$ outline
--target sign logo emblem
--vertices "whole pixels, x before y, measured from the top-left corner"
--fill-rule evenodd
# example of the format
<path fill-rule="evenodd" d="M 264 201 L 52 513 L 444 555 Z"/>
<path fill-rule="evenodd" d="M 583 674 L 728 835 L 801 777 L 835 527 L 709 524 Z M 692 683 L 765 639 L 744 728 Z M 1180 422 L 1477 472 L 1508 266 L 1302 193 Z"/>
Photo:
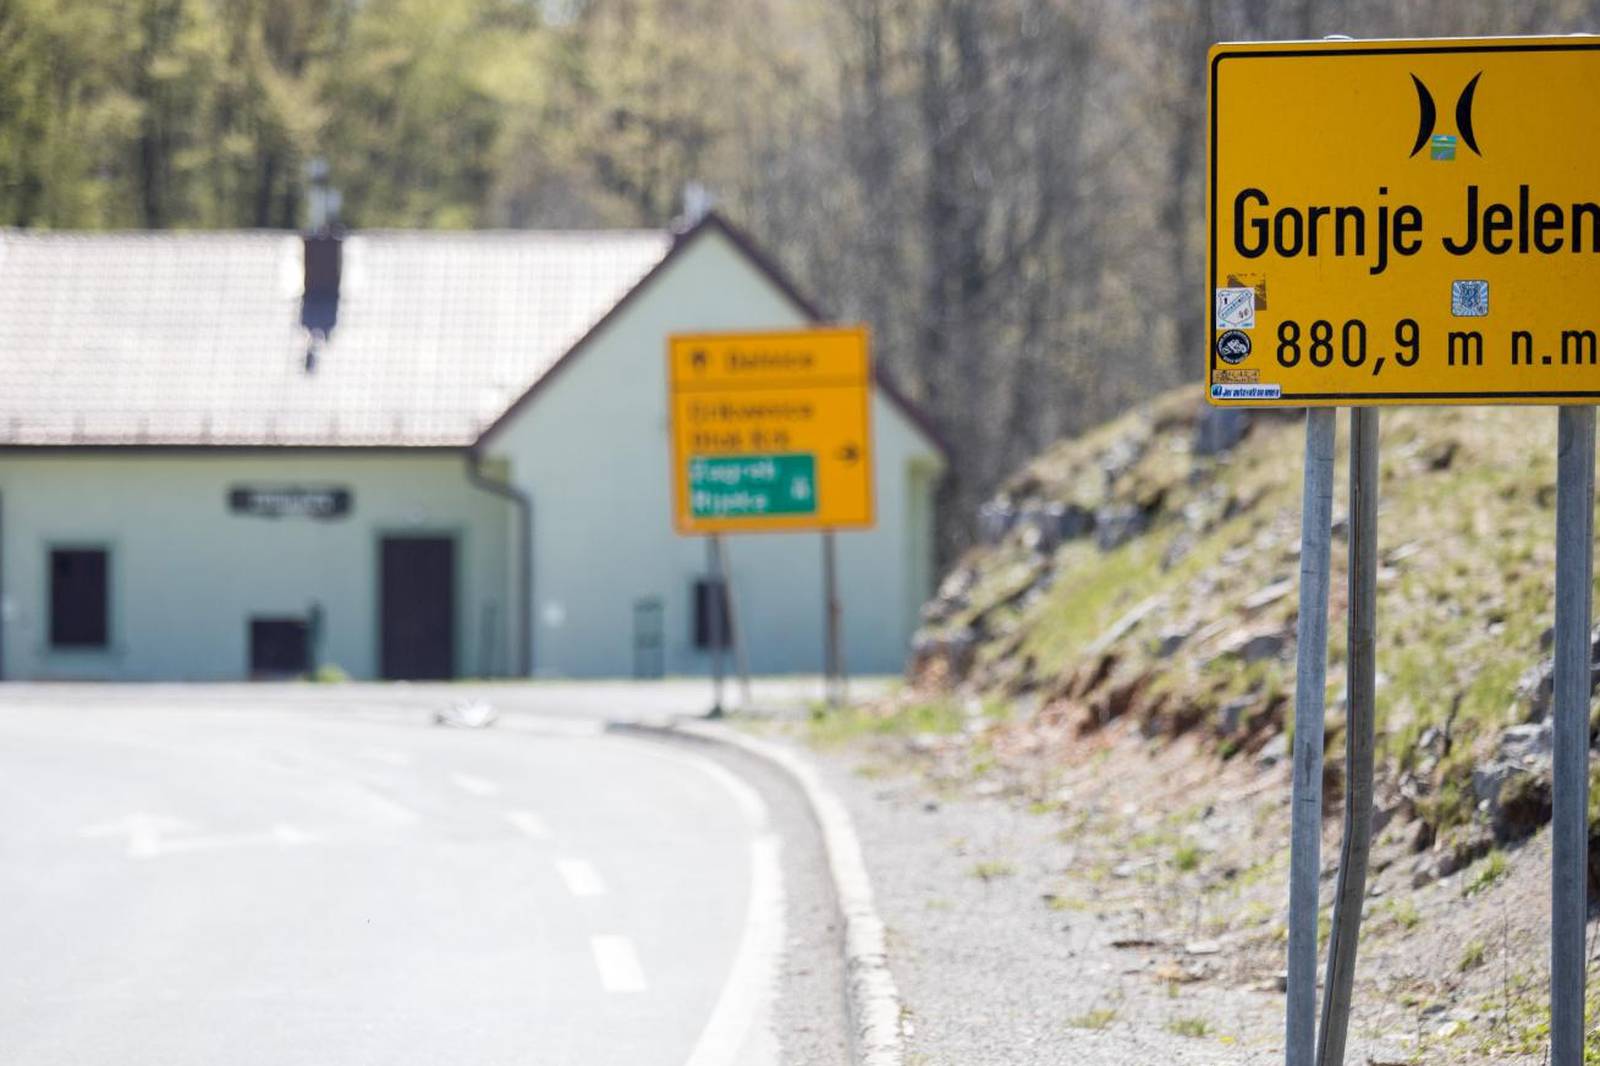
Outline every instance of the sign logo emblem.
<path fill-rule="evenodd" d="M 1249 335 L 1238 329 L 1229 329 L 1217 337 L 1215 348 L 1218 357 L 1230 365 L 1235 365 L 1241 362 L 1251 354 L 1252 344 Z"/>
<path fill-rule="evenodd" d="M 1418 134 L 1410 156 L 1415 157 L 1425 145 L 1431 144 L 1430 158 L 1437 161 L 1449 161 L 1455 158 L 1457 137 L 1448 135 L 1434 135 L 1437 119 L 1437 108 L 1432 93 L 1416 74 L 1411 74 L 1418 98 L 1419 112 Z M 1467 84 L 1459 96 L 1455 114 L 1459 140 L 1476 155 L 1482 156 L 1476 140 L 1473 122 L 1473 107 L 1476 89 L 1482 76 L 1481 70 Z"/>
<path fill-rule="evenodd" d="M 1451 312 L 1454 317 L 1483 317 L 1489 314 L 1489 283 L 1485 280 L 1454 280 L 1451 286 Z"/>
<path fill-rule="evenodd" d="M 1240 287 L 1230 287 L 1216 289 L 1216 302 L 1215 329 L 1252 329 L 1255 324 L 1256 295 L 1254 288 Z"/>

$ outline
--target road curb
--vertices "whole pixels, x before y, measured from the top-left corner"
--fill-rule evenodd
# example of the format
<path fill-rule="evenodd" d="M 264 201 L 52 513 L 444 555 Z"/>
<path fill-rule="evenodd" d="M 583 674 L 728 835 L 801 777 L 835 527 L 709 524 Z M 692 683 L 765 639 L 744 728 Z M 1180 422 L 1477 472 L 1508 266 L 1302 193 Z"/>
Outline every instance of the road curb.
<path fill-rule="evenodd" d="M 805 759 L 789 749 L 708 721 L 633 722 L 613 727 L 626 731 L 699 740 L 729 746 L 777 767 L 799 786 L 820 830 L 842 924 L 847 1008 L 852 1026 L 851 1056 L 858 1066 L 905 1066 L 901 999 L 888 963 L 884 924 L 877 913 L 862 849 L 847 808 Z"/>

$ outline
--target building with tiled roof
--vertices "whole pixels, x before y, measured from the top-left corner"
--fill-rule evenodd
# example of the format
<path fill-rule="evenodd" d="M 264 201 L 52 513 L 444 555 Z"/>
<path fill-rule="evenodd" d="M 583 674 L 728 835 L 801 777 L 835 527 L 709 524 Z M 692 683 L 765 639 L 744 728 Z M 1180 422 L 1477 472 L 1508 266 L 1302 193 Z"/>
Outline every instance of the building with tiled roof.
<path fill-rule="evenodd" d="M 714 216 L 682 235 L 653 231 L 454 233 L 366 232 L 308 237 L 281 232 L 70 234 L 0 231 L 0 678 L 224 679 L 293 674 L 333 665 L 356 677 L 597 676 L 704 672 L 705 543 L 673 534 L 669 500 L 663 347 L 670 332 L 804 327 L 822 316 L 741 234 Z M 885 385 L 873 400 L 876 527 L 838 535 L 840 566 L 876 591 L 845 603 L 846 659 L 855 670 L 896 670 L 931 574 L 932 489 L 943 463 L 938 443 L 913 408 Z M 820 551 L 816 533 L 732 537 L 727 546 L 737 618 L 754 669 L 812 673 L 820 666 Z"/>

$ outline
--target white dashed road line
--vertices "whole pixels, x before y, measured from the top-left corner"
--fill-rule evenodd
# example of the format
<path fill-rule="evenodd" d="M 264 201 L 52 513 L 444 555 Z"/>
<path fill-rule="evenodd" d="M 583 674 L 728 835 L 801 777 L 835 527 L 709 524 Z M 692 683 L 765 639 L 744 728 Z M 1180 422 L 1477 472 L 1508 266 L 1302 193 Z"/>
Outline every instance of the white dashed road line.
<path fill-rule="evenodd" d="M 604 894 L 606 890 L 605 883 L 593 865 L 586 861 L 579 859 L 564 858 L 555 860 L 557 870 L 570 892 L 577 897 L 591 897 Z"/>
<path fill-rule="evenodd" d="M 647 989 L 647 983 L 636 951 L 631 940 L 624 936 L 612 935 L 591 936 L 591 947 L 602 985 L 610 993 L 631 993 L 642 992 Z"/>
<path fill-rule="evenodd" d="M 490 796 L 499 792 L 499 786 L 490 781 L 470 775 L 455 773 L 450 776 L 451 782 L 459 788 L 475 796 Z"/>
<path fill-rule="evenodd" d="M 538 840 L 545 840 L 550 838 L 550 830 L 541 816 L 534 812 L 528 811 L 508 811 L 504 816 L 509 823 L 530 838 Z"/>
<path fill-rule="evenodd" d="M 733 964 L 712 1012 L 686 1062 L 686 1066 L 742 1066 L 750 1062 L 778 1062 L 775 1042 L 769 1025 L 784 937 L 784 899 L 781 842 L 773 827 L 766 802 L 754 788 L 714 760 L 663 749 L 652 752 L 659 757 L 692 766 L 716 780 L 741 811 L 753 833 L 750 849 L 750 892 L 743 933 Z"/>

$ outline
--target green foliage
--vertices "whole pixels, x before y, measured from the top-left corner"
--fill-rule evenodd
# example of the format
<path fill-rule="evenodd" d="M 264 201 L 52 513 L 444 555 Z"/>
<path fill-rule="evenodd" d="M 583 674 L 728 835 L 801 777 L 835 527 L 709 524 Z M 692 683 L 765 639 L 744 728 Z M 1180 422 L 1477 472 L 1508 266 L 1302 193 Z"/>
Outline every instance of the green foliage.
<path fill-rule="evenodd" d="M 304 224 L 308 160 L 324 156 L 345 202 L 344 220 L 360 226 L 444 227 L 666 223 L 676 212 L 684 185 L 745 170 L 737 142 L 752 140 L 749 100 L 762 100 L 769 137 L 782 138 L 789 108 L 802 102 L 779 91 L 806 70 L 782 43 L 756 48 L 760 34 L 775 32 L 769 0 L 589 0 L 562 5 L 505 0 L 7 0 L 0 16 L 0 224 L 56 228 L 297 227 Z M 545 11 L 570 14 L 551 24 Z"/>
<path fill-rule="evenodd" d="M 1203 1038 L 1211 1034 L 1213 1030 L 1211 1024 L 1205 1019 L 1197 1017 L 1181 1017 L 1173 1019 L 1166 1023 L 1165 1028 L 1170 1032 L 1176 1035 L 1193 1038 Z"/>
<path fill-rule="evenodd" d="M 896 706 L 889 710 L 850 707 L 814 712 L 808 722 L 808 735 L 812 743 L 822 747 L 835 747 L 868 736 L 913 736 L 921 734 L 947 735 L 956 733 L 963 728 L 966 718 L 961 708 L 953 699 L 933 699 Z"/>
<path fill-rule="evenodd" d="M 1069 1019 L 1067 1023 L 1069 1027 L 1076 1029 L 1097 1031 L 1106 1029 L 1114 1022 L 1117 1016 L 1117 1009 L 1106 1007 L 1092 1009 L 1080 1015 Z"/>
<path fill-rule="evenodd" d="M 1016 871 L 1014 864 L 1003 860 L 989 860 L 979 862 L 973 865 L 970 872 L 975 877 L 986 882 L 1014 875 Z"/>
<path fill-rule="evenodd" d="M 310 676 L 312 682 L 322 684 L 341 684 L 349 681 L 349 674 L 337 664 L 327 663 L 318 666 Z"/>
<path fill-rule="evenodd" d="M 1464 891 L 1464 895 L 1471 896 L 1487 890 L 1503 878 L 1507 871 L 1507 860 L 1504 853 L 1498 850 L 1490 853 L 1484 860 Z"/>

